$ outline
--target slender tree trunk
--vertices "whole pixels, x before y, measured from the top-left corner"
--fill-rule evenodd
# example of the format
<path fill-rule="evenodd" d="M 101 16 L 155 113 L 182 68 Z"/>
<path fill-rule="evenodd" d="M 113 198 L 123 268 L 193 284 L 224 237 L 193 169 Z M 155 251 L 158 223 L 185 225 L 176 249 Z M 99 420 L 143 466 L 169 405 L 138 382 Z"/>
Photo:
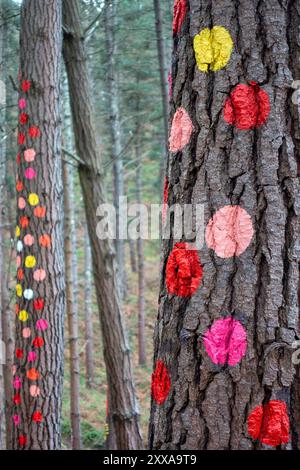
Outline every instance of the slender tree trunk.
<path fill-rule="evenodd" d="M 94 383 L 94 350 L 93 319 L 92 296 L 92 265 L 91 248 L 90 244 L 88 231 L 87 226 L 85 226 L 84 233 L 84 301 L 85 323 L 85 336 L 86 346 L 85 350 L 86 354 L 86 384 L 88 388 L 91 388 Z"/>
<path fill-rule="evenodd" d="M 118 218 L 120 211 L 120 198 L 124 196 L 123 156 L 122 155 L 120 118 L 119 103 L 119 83 L 116 61 L 118 50 L 117 51 L 116 32 L 117 22 L 118 0 L 105 0 L 105 24 L 106 46 L 108 67 L 107 78 L 109 97 L 110 125 L 111 141 L 111 155 L 113 163 L 114 189 L 114 203 Z M 116 249 L 117 253 L 118 271 L 118 279 L 121 297 L 123 299 L 126 292 L 125 250 L 125 241 L 118 236 L 118 226 L 117 228 Z"/>
<path fill-rule="evenodd" d="M 64 342 L 63 338 L 65 301 L 63 237 L 63 193 L 60 149 L 61 145 L 60 114 L 60 105 L 59 101 L 62 39 L 61 0 L 48 0 L 46 9 L 44 0 L 24 0 L 21 7 L 20 70 L 20 99 L 24 100 L 19 105 L 25 115 L 20 113 L 19 136 L 19 150 L 21 155 L 17 178 L 18 202 L 17 218 L 20 235 L 17 244 L 19 266 L 18 271 L 17 290 L 16 349 L 15 353 L 16 371 L 14 378 L 14 410 L 13 449 L 52 450 L 61 448 L 61 411 L 63 372 Z M 29 153 L 24 151 L 32 149 Z"/>
<path fill-rule="evenodd" d="M 64 0 L 64 44 L 63 51 L 69 82 L 70 97 L 77 153 L 84 163 L 79 165 L 79 173 L 85 206 L 92 252 L 95 285 L 100 315 L 104 347 L 104 357 L 107 370 L 107 376 L 109 391 L 109 427 L 110 431 L 109 444 L 109 449 L 140 449 L 142 445 L 138 421 L 138 411 L 133 382 L 131 367 L 130 352 L 124 329 L 116 279 L 114 246 L 110 240 L 102 240 L 97 237 L 96 229 L 98 221 L 97 214 L 98 205 L 105 203 L 104 192 L 102 185 L 101 159 L 96 143 L 93 112 L 88 77 L 85 51 L 80 22 L 79 7 L 78 1 L 70 0 Z"/>
<path fill-rule="evenodd" d="M 73 244 L 74 238 L 73 232 L 75 228 L 74 225 L 74 200 L 73 196 L 74 188 L 72 169 L 73 168 L 64 162 L 63 167 L 64 198 L 65 226 L 65 260 L 66 282 L 66 292 L 67 308 L 68 328 L 70 360 L 70 382 L 71 406 L 72 449 L 77 450 L 81 448 L 80 406 L 80 371 L 79 348 L 78 317 L 78 309 L 73 290 L 74 284 L 74 261 L 73 259 L 76 254 L 76 245 Z"/>
<path fill-rule="evenodd" d="M 169 202 L 184 204 L 203 204 L 205 209 L 205 228 L 212 216 L 225 206 L 238 206 L 248 212 L 255 231 L 248 248 L 234 256 L 226 258 L 205 245 L 198 253 L 203 269 L 203 279 L 198 289 L 191 297 L 181 298 L 166 287 L 166 265 L 175 242 L 174 238 L 163 242 L 163 267 L 158 318 L 155 334 L 155 361 L 163 361 L 171 380 L 169 392 L 167 375 L 160 376 L 160 362 L 154 380 L 150 427 L 149 444 L 151 449 L 236 450 L 272 449 L 266 443 L 268 433 L 273 433 L 275 442 L 283 449 L 300 449 L 300 390 L 299 365 L 293 364 L 293 342 L 299 335 L 299 294 L 300 270 L 299 165 L 300 159 L 299 110 L 292 102 L 289 87 L 294 79 L 299 78 L 299 39 L 300 15 L 299 2 L 270 0 L 254 1 L 234 1 L 190 0 L 188 17 L 174 41 L 172 118 L 178 108 L 183 107 L 192 120 L 194 128 L 190 141 L 181 151 L 170 153 L 168 166 Z M 242 130 L 226 122 L 223 111 L 226 99 L 239 83 L 255 87 L 254 81 L 269 95 L 271 111 L 265 124 L 252 130 Z M 203 29 L 219 25 L 225 27 L 233 39 L 234 49 L 227 65 L 217 72 L 201 72 L 196 65 L 193 49 L 193 38 Z M 233 329 L 223 344 L 226 356 L 223 360 L 218 345 L 223 333 L 214 341 L 214 330 L 207 331 L 216 321 L 228 318 L 239 326 L 238 344 L 246 336 L 248 345 L 244 356 L 241 350 L 237 362 L 228 363 L 232 353 L 238 353 L 238 346 L 233 344 Z M 275 421 L 282 419 L 280 410 L 287 410 L 290 426 L 289 442 L 281 435 L 283 422 L 275 429 L 267 410 L 273 405 Z M 224 230 L 225 218 L 218 222 L 219 232 L 212 245 L 223 249 L 227 239 L 229 248 L 232 242 Z M 250 425 L 255 407 L 263 419 L 263 427 L 258 423 L 257 439 Z M 159 397 L 156 379 L 163 376 L 166 396 Z M 239 228 L 237 224 L 232 240 L 238 243 Z M 242 99 L 238 104 L 243 108 L 248 102 Z M 244 236 L 248 237 L 252 230 L 246 229 Z M 244 118 L 248 121 L 250 113 L 246 112 Z M 209 65 L 204 59 L 202 66 Z"/>
<path fill-rule="evenodd" d="M 137 249 L 138 271 L 138 341 L 139 363 L 141 365 L 146 365 L 146 351 L 145 328 L 145 280 L 144 257 L 143 240 L 141 236 L 137 240 Z M 142 167 L 140 142 L 140 134 L 137 123 L 135 146 L 136 170 L 136 194 L 137 204 L 142 204 Z M 138 113 L 138 106 L 137 111 Z"/>
<path fill-rule="evenodd" d="M 161 0 L 153 0 L 154 4 L 155 20 L 156 32 L 157 46 L 159 65 L 161 87 L 162 103 L 163 112 L 164 134 L 164 139 L 165 157 L 168 153 L 168 126 L 169 108 L 168 85 L 168 71 L 166 63 L 166 52 L 165 41 L 163 33 L 163 21 L 161 5 Z M 163 178 L 161 178 L 161 187 L 162 185 Z"/>
<path fill-rule="evenodd" d="M 136 253 L 134 240 L 130 239 L 129 242 L 130 261 L 131 265 L 131 270 L 134 274 L 135 273 L 137 272 L 136 257 Z"/>

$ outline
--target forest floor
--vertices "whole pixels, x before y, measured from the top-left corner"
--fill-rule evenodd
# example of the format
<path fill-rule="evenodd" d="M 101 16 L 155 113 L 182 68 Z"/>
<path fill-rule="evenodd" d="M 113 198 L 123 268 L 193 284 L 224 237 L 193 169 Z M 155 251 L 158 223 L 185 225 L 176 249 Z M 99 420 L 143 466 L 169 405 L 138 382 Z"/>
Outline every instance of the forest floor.
<path fill-rule="evenodd" d="M 146 328 L 147 366 L 139 366 L 138 362 L 137 333 L 137 311 L 138 289 L 138 277 L 136 273 L 132 273 L 129 263 L 129 253 L 127 253 L 128 262 L 127 267 L 127 297 L 124 303 L 124 314 L 131 350 L 136 391 L 139 402 L 141 417 L 141 426 L 144 442 L 147 442 L 148 425 L 150 408 L 150 386 L 153 356 L 153 334 L 157 313 L 157 304 L 159 288 L 159 242 L 145 242 L 145 275 L 146 279 L 145 294 L 146 311 L 145 316 Z M 80 325 L 81 369 L 81 389 L 80 393 L 82 437 L 84 449 L 103 449 L 105 440 L 104 431 L 106 411 L 106 374 L 102 351 L 102 344 L 97 305 L 94 300 L 94 335 L 95 385 L 90 389 L 86 387 L 85 376 L 84 324 L 82 307 L 83 303 L 83 287 L 79 285 L 78 290 L 78 297 Z M 65 449 L 69 449 L 71 445 L 70 400 L 70 380 L 67 338 L 66 334 L 66 347 L 65 380 L 63 404 L 63 445 Z M 83 279 L 83 251 L 78 249 L 79 279 Z"/>

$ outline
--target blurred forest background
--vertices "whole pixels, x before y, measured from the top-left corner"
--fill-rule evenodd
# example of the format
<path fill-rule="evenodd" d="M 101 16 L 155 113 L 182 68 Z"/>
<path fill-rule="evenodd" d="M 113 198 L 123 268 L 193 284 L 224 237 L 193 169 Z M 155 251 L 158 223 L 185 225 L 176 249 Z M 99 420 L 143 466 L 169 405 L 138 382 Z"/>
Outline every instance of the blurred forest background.
<path fill-rule="evenodd" d="M 119 177 L 129 202 L 142 201 L 147 204 L 161 202 L 165 156 L 165 128 L 155 12 L 153 0 L 120 0 L 110 17 L 105 10 L 105 2 L 101 0 L 81 0 L 81 19 L 86 38 L 93 102 L 95 108 L 98 142 L 103 158 L 107 199 L 113 203 L 114 178 Z M 87 234 L 83 203 L 77 171 L 78 160 L 75 153 L 66 75 L 64 70 L 61 84 L 63 100 L 62 118 L 63 122 L 63 142 L 64 182 L 67 199 L 65 231 L 69 241 L 66 245 L 72 268 L 74 297 L 79 321 L 80 396 L 81 424 L 83 447 L 87 449 L 103 449 L 105 438 L 106 401 L 107 387 L 98 312 L 92 278 L 90 249 Z M 15 278 L 15 246 L 14 242 L 15 204 L 16 143 L 18 114 L 17 104 L 18 96 L 17 86 L 18 74 L 20 2 L 9 0 L 1 0 L 1 80 L 5 83 L 6 99 L 1 105 L 1 160 L 0 164 L 1 220 L 1 271 L 3 304 L 13 324 Z M 124 257 L 124 278 L 123 307 L 132 355 L 135 384 L 140 406 L 142 435 L 146 437 L 149 418 L 150 396 L 150 385 L 153 351 L 153 331 L 157 310 L 157 294 L 159 287 L 159 240 L 139 242 L 126 242 L 119 255 Z M 63 434 L 64 448 L 71 448 L 70 397 L 70 378 L 68 336 L 68 320 L 66 315 L 65 353 L 66 357 L 63 405 Z M 173 1 L 161 1 L 162 32 L 164 44 L 165 64 L 170 65 L 172 38 L 171 26 L 173 11 Z M 118 96 L 116 104 L 119 123 L 112 119 L 112 96 Z M 139 315 L 144 315 L 146 325 L 139 329 Z M 145 341 L 146 357 L 143 357 L 143 344 L 139 346 L 139 334 L 141 342 Z M 119 126 L 120 132 L 114 133 L 115 125 Z M 114 26 L 107 30 L 109 20 Z M 168 73 L 165 69 L 165 82 Z M 113 139 L 117 134 L 118 142 Z"/>

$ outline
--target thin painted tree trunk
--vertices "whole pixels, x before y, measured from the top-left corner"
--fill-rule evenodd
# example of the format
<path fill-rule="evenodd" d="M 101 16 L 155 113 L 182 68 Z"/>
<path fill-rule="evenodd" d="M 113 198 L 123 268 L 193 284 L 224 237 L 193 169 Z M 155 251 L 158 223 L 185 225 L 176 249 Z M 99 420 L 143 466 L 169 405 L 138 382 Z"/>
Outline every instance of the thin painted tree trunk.
<path fill-rule="evenodd" d="M 145 277 L 144 254 L 143 240 L 140 235 L 137 241 L 138 287 L 138 343 L 139 365 L 146 365 L 146 350 L 145 327 Z M 140 132 L 137 122 L 136 132 L 135 147 L 136 169 L 136 194 L 137 204 L 142 204 L 142 164 L 140 142 Z M 137 113 L 139 112 L 139 108 L 137 105 Z"/>
<path fill-rule="evenodd" d="M 92 387 L 94 383 L 94 346 L 93 323 L 92 293 L 92 263 L 91 248 L 89 238 L 88 230 L 85 224 L 84 231 L 84 303 L 85 325 L 85 337 L 86 345 L 85 349 L 86 357 L 86 384 L 88 388 Z"/>
<path fill-rule="evenodd" d="M 293 341 L 299 337 L 300 228 L 299 205 L 299 165 L 300 159 L 299 110 L 292 101 L 289 87 L 299 75 L 299 38 L 300 16 L 299 2 L 270 0 L 254 1 L 238 1 L 189 0 L 186 16 L 174 37 L 172 117 L 177 113 L 171 132 L 171 150 L 168 163 L 169 204 L 203 204 L 207 243 L 187 259 L 182 245 L 171 253 L 176 243 L 173 222 L 171 239 L 163 242 L 163 264 L 159 311 L 155 334 L 155 372 L 153 379 L 149 445 L 151 449 L 186 450 L 243 450 L 300 449 L 300 404 L 299 367 L 293 358 Z M 196 35 L 197 62 L 193 48 L 193 39 Z M 200 278 L 199 263 L 203 266 L 203 276 L 199 286 Z M 215 41 L 223 46 L 217 55 Z M 213 35 L 205 28 L 214 28 Z M 231 54 L 230 38 L 234 41 Z"/>
<path fill-rule="evenodd" d="M 105 12 L 105 28 L 106 46 L 108 70 L 107 73 L 107 82 L 109 98 L 110 129 L 111 139 L 111 156 L 113 164 L 114 194 L 114 203 L 118 218 L 120 211 L 120 198 L 124 196 L 124 187 L 123 162 L 121 140 L 121 132 L 119 102 L 119 80 L 116 61 L 118 52 L 116 37 L 117 17 L 118 7 L 119 3 L 118 0 L 105 0 L 104 10 Z M 126 293 L 125 249 L 125 241 L 118 236 L 118 226 L 117 228 L 116 248 L 117 256 L 118 270 L 117 274 L 121 297 L 123 299 Z"/>
<path fill-rule="evenodd" d="M 74 199 L 73 195 L 74 191 L 72 168 L 68 163 L 64 162 L 63 167 L 64 201 L 65 223 L 64 221 L 65 239 L 64 245 L 65 247 L 65 262 L 66 284 L 67 317 L 68 319 L 68 332 L 70 371 L 71 417 L 72 443 L 72 450 L 79 450 L 81 446 L 80 405 L 80 370 L 79 345 L 78 309 L 74 294 L 74 256 L 76 256 L 76 244 L 74 247 Z"/>
<path fill-rule="evenodd" d="M 17 297 L 16 337 L 14 388 L 13 431 L 13 450 L 55 450 L 61 448 L 61 415 L 64 353 L 64 320 L 65 298 L 63 236 L 63 194 L 61 156 L 60 99 L 61 50 L 62 46 L 62 13 L 60 0 L 48 0 L 46 9 L 44 0 L 24 0 L 21 9 L 20 59 L 19 144 L 20 157 L 17 174 L 18 205 L 17 214 L 18 225 L 17 234 L 18 267 L 16 293 Z"/>
<path fill-rule="evenodd" d="M 97 211 L 99 204 L 106 203 L 102 183 L 101 157 L 96 143 L 93 108 L 91 98 L 85 51 L 80 22 L 79 5 L 78 1 L 64 0 L 64 42 L 63 53 L 69 81 L 69 88 L 77 153 L 84 163 L 79 165 L 79 173 L 85 207 L 92 252 L 94 277 L 102 331 L 104 348 L 104 357 L 106 366 L 109 391 L 109 426 L 110 432 L 108 443 L 110 449 L 139 449 L 143 446 L 139 428 L 138 411 L 134 388 L 129 347 L 125 332 L 119 298 L 116 276 L 114 247 L 112 241 L 99 239 L 96 232 L 98 222 Z"/>

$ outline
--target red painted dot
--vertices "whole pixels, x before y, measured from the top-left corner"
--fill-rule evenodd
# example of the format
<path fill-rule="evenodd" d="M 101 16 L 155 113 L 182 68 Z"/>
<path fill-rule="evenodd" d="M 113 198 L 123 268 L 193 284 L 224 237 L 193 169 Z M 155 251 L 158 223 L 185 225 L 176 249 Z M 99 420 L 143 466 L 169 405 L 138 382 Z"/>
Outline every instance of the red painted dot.
<path fill-rule="evenodd" d="M 18 136 L 18 143 L 19 145 L 23 145 L 25 142 L 26 137 L 24 133 L 19 133 Z"/>
<path fill-rule="evenodd" d="M 41 412 L 40 411 L 36 411 L 33 413 L 32 420 L 33 422 L 40 423 L 43 421 L 43 417 Z"/>
<path fill-rule="evenodd" d="M 26 445 L 27 441 L 27 439 L 25 435 L 20 435 L 18 439 L 19 443 L 20 446 L 23 447 Z"/>
<path fill-rule="evenodd" d="M 36 138 L 40 137 L 41 132 L 40 131 L 39 127 L 37 126 L 31 126 L 29 129 L 29 136 L 32 138 Z"/>
<path fill-rule="evenodd" d="M 15 354 L 18 359 L 24 358 L 23 357 L 24 353 L 22 349 L 16 349 Z"/>
<path fill-rule="evenodd" d="M 166 367 L 162 361 L 158 360 L 156 364 L 156 368 L 152 375 L 152 379 L 151 390 L 153 399 L 160 405 L 164 403 L 170 391 L 171 383 L 170 377 Z"/>
<path fill-rule="evenodd" d="M 14 395 L 13 400 L 13 401 L 15 405 L 20 405 L 21 403 L 21 397 L 19 393 L 18 393 Z"/>
<path fill-rule="evenodd" d="M 31 84 L 29 80 L 23 80 L 22 83 L 22 91 L 26 93 L 27 92 L 30 90 Z"/>
<path fill-rule="evenodd" d="M 42 299 L 38 299 L 34 300 L 34 309 L 37 310 L 42 310 L 44 307 L 44 300 Z"/>
<path fill-rule="evenodd" d="M 19 192 L 21 192 L 24 188 L 24 186 L 22 182 L 21 181 L 17 181 L 16 187 L 16 191 Z"/>
<path fill-rule="evenodd" d="M 28 217 L 24 216 L 20 217 L 19 221 L 20 225 L 23 229 L 27 228 L 29 225 L 29 221 Z"/>
<path fill-rule="evenodd" d="M 23 125 L 27 124 L 29 117 L 30 116 L 26 113 L 21 113 L 19 117 L 19 122 L 22 126 Z"/>
<path fill-rule="evenodd" d="M 248 433 L 254 440 L 258 440 L 263 444 L 275 447 L 289 442 L 290 425 L 289 418 L 287 411 L 286 403 L 279 400 L 271 400 L 270 402 L 264 405 L 257 406 L 251 413 L 248 418 Z"/>
<path fill-rule="evenodd" d="M 43 347 L 44 345 L 44 339 L 40 337 L 36 337 L 33 341 L 32 343 L 34 347 L 39 348 Z"/>
<path fill-rule="evenodd" d="M 176 33 L 180 32 L 183 23 L 187 12 L 187 1 L 185 0 L 174 0 L 174 6 L 173 27 L 173 32 Z"/>
<path fill-rule="evenodd" d="M 202 280 L 203 270 L 196 250 L 189 249 L 189 243 L 177 243 L 174 247 L 168 259 L 166 269 L 166 283 L 169 294 L 174 294 L 181 297 L 188 297 L 194 294 L 198 288 Z"/>
<path fill-rule="evenodd" d="M 255 82 L 251 82 L 250 85 L 242 84 L 237 85 L 236 87 L 227 99 L 225 103 L 224 112 L 224 118 L 226 122 L 233 125 L 242 130 L 247 130 L 257 128 L 265 123 L 270 113 L 270 102 L 268 94 L 262 89 Z"/>
<path fill-rule="evenodd" d="M 21 164 L 21 154 L 19 151 L 16 158 L 16 162 L 18 166 L 19 165 Z"/>

